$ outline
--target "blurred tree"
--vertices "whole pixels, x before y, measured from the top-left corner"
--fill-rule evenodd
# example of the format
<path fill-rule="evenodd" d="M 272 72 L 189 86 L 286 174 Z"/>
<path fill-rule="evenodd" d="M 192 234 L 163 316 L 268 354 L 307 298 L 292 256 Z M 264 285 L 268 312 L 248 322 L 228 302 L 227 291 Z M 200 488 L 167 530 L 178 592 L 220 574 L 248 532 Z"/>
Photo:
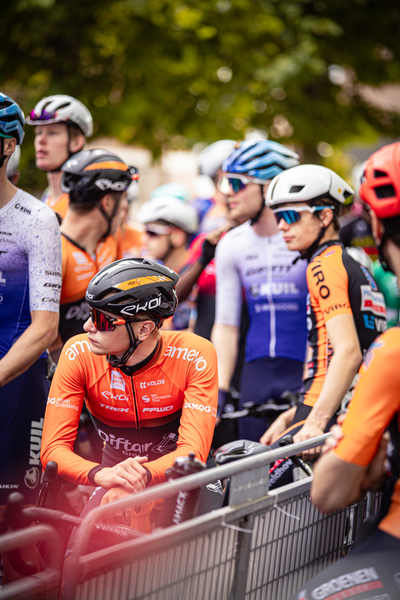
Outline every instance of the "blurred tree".
<path fill-rule="evenodd" d="M 3 50 L 0 57 L 1 89 L 19 101 L 27 113 L 42 96 L 57 93 L 68 93 L 86 104 L 94 116 L 96 134 L 115 136 L 124 142 L 141 144 L 152 150 L 155 156 L 164 148 L 187 148 L 200 141 L 211 142 L 225 137 L 241 139 L 249 127 L 265 130 L 270 138 L 302 148 L 305 160 L 320 160 L 333 149 L 353 140 L 371 141 L 379 135 L 397 136 L 400 132 L 400 118 L 398 113 L 369 106 L 364 96 L 362 84 L 376 86 L 400 80 L 400 47 L 398 2 L 394 0 L 324 0 L 51 0 L 15 0 L 2 7 L 0 34 Z M 31 155 L 31 132 L 24 147 L 27 155 Z"/>

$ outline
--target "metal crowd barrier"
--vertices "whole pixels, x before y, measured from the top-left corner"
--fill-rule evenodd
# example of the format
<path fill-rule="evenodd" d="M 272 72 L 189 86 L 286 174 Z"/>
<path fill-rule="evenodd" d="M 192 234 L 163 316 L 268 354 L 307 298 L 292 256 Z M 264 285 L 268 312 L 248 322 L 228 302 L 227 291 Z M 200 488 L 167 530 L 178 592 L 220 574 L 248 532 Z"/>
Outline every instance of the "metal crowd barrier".
<path fill-rule="evenodd" d="M 324 435 L 302 443 L 265 453 L 151 488 L 116 503 L 97 508 L 87 515 L 77 533 L 74 551 L 65 568 L 62 600 L 285 600 L 316 573 L 347 553 L 366 516 L 377 510 L 378 500 L 371 498 L 327 516 L 318 512 L 309 499 L 310 477 L 268 493 L 269 464 L 280 458 L 320 445 L 328 435 Z M 84 550 L 94 523 L 114 512 L 116 506 L 133 508 L 156 499 L 169 497 L 181 490 L 190 490 L 227 477 L 231 478 L 230 505 L 169 528 L 155 531 L 146 537 L 128 541 L 90 553 Z"/>
<path fill-rule="evenodd" d="M 52 527 L 48 525 L 36 525 L 31 527 L 7 533 L 0 536 L 0 553 L 23 549 L 28 545 L 33 545 L 39 542 L 46 542 L 49 546 L 49 551 L 48 555 L 50 563 L 46 569 L 40 572 L 5 585 L 0 590 L 0 600 L 57 600 L 59 596 L 59 590 L 61 581 L 62 563 L 63 559 L 59 545 L 59 539 L 56 530 Z"/>

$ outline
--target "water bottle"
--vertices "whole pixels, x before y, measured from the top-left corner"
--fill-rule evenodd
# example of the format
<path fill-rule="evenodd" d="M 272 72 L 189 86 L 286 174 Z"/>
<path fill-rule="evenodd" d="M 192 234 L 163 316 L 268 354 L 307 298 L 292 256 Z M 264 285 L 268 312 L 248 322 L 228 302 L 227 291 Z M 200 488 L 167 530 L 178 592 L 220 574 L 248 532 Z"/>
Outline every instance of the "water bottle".
<path fill-rule="evenodd" d="M 188 491 L 179 491 L 177 495 L 167 499 L 164 501 L 162 509 L 163 518 L 161 519 L 163 528 L 172 525 L 177 524 L 190 519 L 195 515 L 200 489 L 200 488 Z M 206 467 L 205 463 L 195 457 L 195 455 L 192 451 L 188 456 L 182 456 L 175 459 L 174 465 L 165 472 L 167 481 L 172 481 L 182 477 L 203 471 Z"/>

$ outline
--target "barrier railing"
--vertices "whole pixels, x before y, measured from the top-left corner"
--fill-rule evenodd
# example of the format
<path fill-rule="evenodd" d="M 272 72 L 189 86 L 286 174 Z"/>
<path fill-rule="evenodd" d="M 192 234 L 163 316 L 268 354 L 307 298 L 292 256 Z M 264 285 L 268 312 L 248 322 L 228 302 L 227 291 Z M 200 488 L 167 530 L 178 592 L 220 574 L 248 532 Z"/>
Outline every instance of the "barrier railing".
<path fill-rule="evenodd" d="M 269 464 L 277 460 L 320 445 L 328 435 L 324 435 L 305 442 L 269 452 L 151 488 L 116 503 L 97 508 L 87 515 L 77 533 L 74 550 L 65 568 L 64 587 L 64 600 L 195 600 L 199 599 L 232 600 L 284 600 L 313 575 L 346 553 L 366 516 L 368 504 L 366 500 L 346 509 L 327 516 L 319 513 L 309 500 L 310 477 L 268 493 Z M 149 536 L 127 541 L 105 549 L 86 554 L 85 546 L 94 524 L 114 512 L 116 508 L 136 508 L 148 502 L 175 495 L 180 490 L 187 491 L 228 477 L 232 480 L 229 506 L 166 529 L 156 530 Z M 378 503 L 370 501 L 370 506 L 376 509 Z"/>
<path fill-rule="evenodd" d="M 50 563 L 46 569 L 40 572 L 5 585 L 0 590 L 0 600 L 31 600 L 35 599 L 46 600 L 56 600 L 59 596 L 59 591 L 61 579 L 62 563 L 62 557 L 57 534 L 54 528 L 48 525 L 35 525 L 35 526 L 7 533 L 0 536 L 0 554 L 16 550 L 20 550 L 29 545 L 35 544 L 41 541 L 49 544 L 49 551 L 48 555 Z"/>

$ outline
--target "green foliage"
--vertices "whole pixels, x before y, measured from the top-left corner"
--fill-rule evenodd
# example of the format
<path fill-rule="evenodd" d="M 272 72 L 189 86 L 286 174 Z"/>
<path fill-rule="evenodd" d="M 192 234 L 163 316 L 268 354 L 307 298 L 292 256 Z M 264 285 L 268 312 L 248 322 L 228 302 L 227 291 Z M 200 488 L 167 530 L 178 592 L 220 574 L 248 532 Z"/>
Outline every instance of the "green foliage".
<path fill-rule="evenodd" d="M 187 148 L 200 141 L 211 142 L 225 137 L 241 139 L 248 127 L 265 129 L 271 138 L 303 148 L 306 160 L 322 160 L 316 153 L 316 145 L 322 141 L 338 147 L 355 140 L 369 140 L 380 135 L 395 136 L 400 134 L 400 117 L 368 106 L 360 93 L 359 82 L 376 86 L 400 80 L 400 39 L 398 34 L 399 14 L 397 1 L 347 0 L 139 0 L 17 0 L 1 8 L 0 35 L 3 50 L 0 56 L 1 89 L 16 99 L 27 113 L 44 94 L 67 93 L 78 98 L 88 106 L 95 120 L 95 134 L 115 136 L 124 142 L 142 144 L 158 155 L 162 148 Z M 345 81 L 332 83 L 329 69 L 333 65 L 341 66 Z M 30 161 L 32 133 L 28 133 L 24 148 Z"/>

